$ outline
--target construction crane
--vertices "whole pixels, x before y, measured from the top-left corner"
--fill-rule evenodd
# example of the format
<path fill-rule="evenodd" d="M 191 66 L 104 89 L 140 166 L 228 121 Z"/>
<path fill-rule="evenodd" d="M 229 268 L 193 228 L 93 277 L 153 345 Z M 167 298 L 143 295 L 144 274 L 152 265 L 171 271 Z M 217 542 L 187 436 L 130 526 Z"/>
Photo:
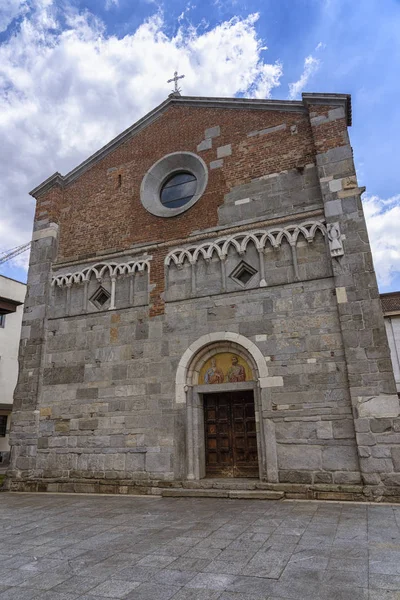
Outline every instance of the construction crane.
<path fill-rule="evenodd" d="M 0 254 L 0 265 L 28 250 L 31 246 L 31 242 L 30 242 L 23 244 L 14 248 L 10 250 L 8 250 Z"/>

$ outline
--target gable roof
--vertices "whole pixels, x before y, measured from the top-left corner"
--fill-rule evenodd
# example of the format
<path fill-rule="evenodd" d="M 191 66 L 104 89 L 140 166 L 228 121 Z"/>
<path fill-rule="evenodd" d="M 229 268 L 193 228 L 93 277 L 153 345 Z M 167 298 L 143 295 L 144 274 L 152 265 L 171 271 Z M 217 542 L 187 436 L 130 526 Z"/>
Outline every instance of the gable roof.
<path fill-rule="evenodd" d="M 344 107 L 348 126 L 351 126 L 352 119 L 351 106 L 351 96 L 347 94 L 324 94 L 312 93 L 302 94 L 302 101 L 273 100 L 269 99 L 223 98 L 182 96 L 173 93 L 166 100 L 112 140 L 63 177 L 58 171 L 28 193 L 36 199 L 41 196 L 54 186 L 64 187 L 76 180 L 85 172 L 111 152 L 160 117 L 170 106 L 177 105 L 212 108 L 235 109 L 268 110 L 307 113 L 307 104 L 332 105 L 336 106 L 340 105 Z"/>

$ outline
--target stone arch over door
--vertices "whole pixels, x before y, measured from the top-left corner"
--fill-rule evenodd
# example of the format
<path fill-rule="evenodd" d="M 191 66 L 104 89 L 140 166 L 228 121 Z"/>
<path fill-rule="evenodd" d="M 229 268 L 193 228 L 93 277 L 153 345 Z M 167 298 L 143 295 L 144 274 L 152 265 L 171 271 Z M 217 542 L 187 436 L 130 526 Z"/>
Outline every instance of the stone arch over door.
<path fill-rule="evenodd" d="M 276 443 L 274 426 L 273 422 L 262 418 L 262 411 L 268 401 L 268 389 L 276 378 L 269 377 L 266 360 L 257 345 L 247 338 L 239 334 L 231 332 L 215 332 L 201 337 L 190 345 L 183 355 L 179 363 L 176 374 L 176 404 L 186 404 L 186 463 L 185 470 L 187 479 L 192 480 L 200 479 L 205 476 L 204 426 L 203 405 L 203 394 L 231 391 L 252 390 L 254 395 L 256 422 L 258 456 L 260 471 L 260 479 L 271 481 L 277 481 Z M 226 383 L 215 385 L 204 385 L 199 379 L 199 374 L 203 365 L 214 355 L 226 352 L 232 353 L 242 358 L 251 368 L 253 375 L 252 380 L 240 383 Z"/>

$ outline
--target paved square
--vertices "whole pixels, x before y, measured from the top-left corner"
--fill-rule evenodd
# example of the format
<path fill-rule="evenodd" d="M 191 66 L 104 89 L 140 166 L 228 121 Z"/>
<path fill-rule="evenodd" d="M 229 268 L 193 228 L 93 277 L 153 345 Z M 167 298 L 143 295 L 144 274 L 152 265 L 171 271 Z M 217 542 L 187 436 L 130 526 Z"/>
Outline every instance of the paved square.
<path fill-rule="evenodd" d="M 250 500 L 198 499 L 17 494 L 3 493 L 0 497 L 0 556 L 2 563 L 0 575 L 0 600 L 80 600 L 120 599 L 147 600 L 276 600 L 283 599 L 310 600 L 400 600 L 400 506 L 335 503 L 254 501 Z"/>

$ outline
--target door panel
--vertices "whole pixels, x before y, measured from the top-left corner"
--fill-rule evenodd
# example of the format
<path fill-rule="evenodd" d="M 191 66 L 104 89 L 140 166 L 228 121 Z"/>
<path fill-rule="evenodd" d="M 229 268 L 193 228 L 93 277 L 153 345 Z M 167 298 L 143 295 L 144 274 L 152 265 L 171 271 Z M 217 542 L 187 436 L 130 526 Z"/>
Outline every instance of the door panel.
<path fill-rule="evenodd" d="M 232 392 L 217 394 L 208 394 L 204 396 L 205 426 L 206 468 L 207 476 L 226 477 L 258 477 L 258 461 L 253 391 L 248 391 L 242 392 Z"/>

